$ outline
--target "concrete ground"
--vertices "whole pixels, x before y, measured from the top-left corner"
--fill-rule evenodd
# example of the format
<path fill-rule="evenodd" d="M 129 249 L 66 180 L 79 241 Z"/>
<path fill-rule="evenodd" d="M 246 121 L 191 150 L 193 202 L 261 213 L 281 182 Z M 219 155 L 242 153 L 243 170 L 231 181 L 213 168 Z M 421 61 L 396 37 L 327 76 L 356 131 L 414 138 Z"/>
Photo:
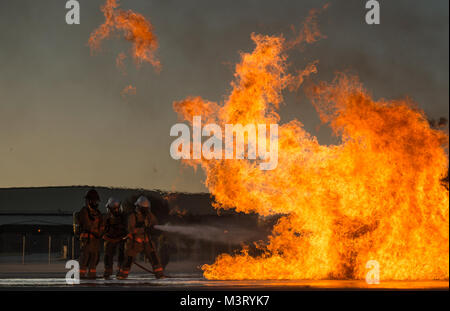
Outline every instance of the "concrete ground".
<path fill-rule="evenodd" d="M 203 278 L 200 268 L 200 262 L 178 262 L 170 263 L 166 268 L 166 273 L 170 278 L 158 280 L 153 276 L 134 265 L 127 280 L 118 280 L 114 277 L 110 280 L 99 279 L 95 280 L 82 280 L 78 285 L 67 285 L 65 279 L 65 275 L 68 270 L 65 266 L 65 261 L 58 261 L 50 264 L 46 263 L 0 263 L 0 290 L 20 289 L 61 290 L 89 290 L 93 289 L 104 290 L 226 290 L 235 289 L 250 290 L 254 289 L 261 290 L 379 290 L 449 290 L 449 281 L 382 281 L 376 285 L 369 285 L 363 280 L 263 280 L 229 281 L 207 280 Z M 97 269 L 99 278 L 103 272 L 103 264 L 99 263 Z M 150 265 L 140 262 L 148 267 Z"/>

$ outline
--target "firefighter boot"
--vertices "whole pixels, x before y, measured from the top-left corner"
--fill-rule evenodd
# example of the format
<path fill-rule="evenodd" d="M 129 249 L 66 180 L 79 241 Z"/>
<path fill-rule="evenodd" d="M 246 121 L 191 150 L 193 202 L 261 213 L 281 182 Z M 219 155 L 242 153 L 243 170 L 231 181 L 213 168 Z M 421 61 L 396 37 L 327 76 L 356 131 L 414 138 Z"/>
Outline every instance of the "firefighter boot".
<path fill-rule="evenodd" d="M 110 267 L 107 268 L 106 267 L 103 275 L 104 279 L 110 279 L 110 277 L 112 273 L 112 268 L 108 268 Z"/>
<path fill-rule="evenodd" d="M 87 278 L 93 280 L 91 279 L 95 279 L 97 278 L 96 273 L 96 269 L 89 269 L 88 276 Z"/>
<path fill-rule="evenodd" d="M 80 279 L 87 279 L 87 274 L 86 276 L 87 269 L 85 269 L 81 268 L 80 271 Z"/>
<path fill-rule="evenodd" d="M 128 277 L 129 271 L 129 270 L 124 269 L 120 269 L 117 275 L 116 276 L 117 279 L 122 280 L 126 279 Z"/>
<path fill-rule="evenodd" d="M 163 268 L 161 267 L 156 267 L 158 268 L 154 268 L 153 270 L 155 274 L 155 276 L 157 279 L 161 279 L 166 278 L 166 277 L 163 272 Z"/>

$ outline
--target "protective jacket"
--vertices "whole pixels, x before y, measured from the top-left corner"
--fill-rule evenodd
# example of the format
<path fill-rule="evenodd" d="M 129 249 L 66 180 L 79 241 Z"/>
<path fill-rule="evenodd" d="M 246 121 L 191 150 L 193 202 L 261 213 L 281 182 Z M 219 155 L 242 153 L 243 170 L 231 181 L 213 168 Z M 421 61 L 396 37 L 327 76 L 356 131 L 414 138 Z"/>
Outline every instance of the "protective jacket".
<path fill-rule="evenodd" d="M 81 232 L 80 237 L 81 239 L 86 238 L 94 238 L 99 239 L 103 230 L 103 219 L 102 215 L 98 209 L 89 208 L 85 206 L 80 210 L 79 219 Z"/>

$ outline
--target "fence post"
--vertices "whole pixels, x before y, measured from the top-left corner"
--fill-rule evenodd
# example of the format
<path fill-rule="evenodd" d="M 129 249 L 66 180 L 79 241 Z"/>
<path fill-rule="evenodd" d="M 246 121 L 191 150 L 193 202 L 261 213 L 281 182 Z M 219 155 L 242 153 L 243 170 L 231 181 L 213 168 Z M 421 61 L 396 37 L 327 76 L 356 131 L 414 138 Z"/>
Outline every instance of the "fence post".
<path fill-rule="evenodd" d="M 22 237 L 22 264 L 25 264 L 25 248 L 26 238 L 24 234 Z"/>
<path fill-rule="evenodd" d="M 72 236 L 72 259 L 74 259 L 74 243 L 75 241 L 74 236 Z"/>
<path fill-rule="evenodd" d="M 48 242 L 48 264 L 50 264 L 51 260 L 51 235 L 49 235 Z"/>

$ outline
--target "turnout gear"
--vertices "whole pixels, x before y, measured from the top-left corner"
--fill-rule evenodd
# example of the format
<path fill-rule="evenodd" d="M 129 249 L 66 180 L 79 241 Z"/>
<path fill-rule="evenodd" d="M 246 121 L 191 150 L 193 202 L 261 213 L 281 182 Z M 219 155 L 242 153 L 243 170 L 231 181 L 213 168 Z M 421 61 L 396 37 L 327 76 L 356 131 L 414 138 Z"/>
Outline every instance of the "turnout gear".
<path fill-rule="evenodd" d="M 128 275 L 135 257 L 140 253 L 143 252 L 151 262 L 156 277 L 160 278 L 164 277 L 162 266 L 154 244 L 150 235 L 150 229 L 157 224 L 155 216 L 149 211 L 143 213 L 142 209 L 138 209 L 133 213 L 129 215 L 128 222 L 128 231 L 127 240 L 125 246 L 125 254 L 126 258 L 122 268 L 120 270 L 118 277 L 120 279 L 125 279 Z M 139 204 L 147 205 L 145 201 L 138 202 L 139 198 L 135 205 L 138 207 L 143 207 Z M 147 198 L 148 206 L 146 207 L 150 207 L 150 203 Z"/>
<path fill-rule="evenodd" d="M 124 247 L 125 243 L 124 239 L 127 234 L 125 216 L 120 211 L 120 201 L 110 198 L 106 206 L 107 206 L 108 211 L 105 217 L 105 229 L 103 237 L 104 241 L 104 268 L 105 266 L 104 275 L 105 278 L 109 278 L 113 271 L 113 260 L 117 250 L 118 250 L 118 262 L 119 272 L 124 260 Z"/>
<path fill-rule="evenodd" d="M 92 192 L 90 189 L 86 196 L 86 205 L 80 211 L 78 216 L 80 231 L 80 277 L 84 279 L 87 272 L 89 278 L 96 278 L 96 269 L 99 259 L 100 238 L 103 231 L 103 219 L 102 215 L 94 203 L 99 201 L 98 195 L 96 191 Z M 89 202 L 90 199 L 94 200 Z M 96 193 L 97 197 L 94 197 Z"/>
<path fill-rule="evenodd" d="M 103 277 L 108 280 L 113 273 L 113 264 L 114 256 L 118 251 L 118 270 L 117 274 L 119 274 L 120 270 L 123 265 L 125 254 L 124 256 L 125 248 L 125 241 L 121 240 L 117 241 L 111 241 L 105 240 L 104 245 L 104 272 Z"/>

